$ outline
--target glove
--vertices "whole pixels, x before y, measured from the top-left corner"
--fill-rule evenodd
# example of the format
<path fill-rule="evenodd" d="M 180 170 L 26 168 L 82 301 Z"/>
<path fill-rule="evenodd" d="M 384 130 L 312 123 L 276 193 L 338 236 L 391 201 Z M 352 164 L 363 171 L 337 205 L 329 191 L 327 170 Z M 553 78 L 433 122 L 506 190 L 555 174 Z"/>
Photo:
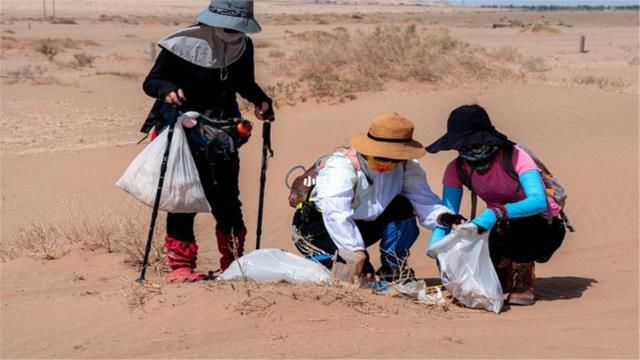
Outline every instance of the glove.
<path fill-rule="evenodd" d="M 368 257 L 364 250 L 350 251 L 342 248 L 338 250 L 339 257 L 345 261 L 343 262 L 337 261 L 333 264 L 332 273 L 333 277 L 339 280 L 351 283 L 359 282 L 363 269 Z"/>
<path fill-rule="evenodd" d="M 466 218 L 458 214 L 444 213 L 438 217 L 438 223 L 446 227 L 450 227 L 453 225 L 458 225 L 468 220 Z"/>

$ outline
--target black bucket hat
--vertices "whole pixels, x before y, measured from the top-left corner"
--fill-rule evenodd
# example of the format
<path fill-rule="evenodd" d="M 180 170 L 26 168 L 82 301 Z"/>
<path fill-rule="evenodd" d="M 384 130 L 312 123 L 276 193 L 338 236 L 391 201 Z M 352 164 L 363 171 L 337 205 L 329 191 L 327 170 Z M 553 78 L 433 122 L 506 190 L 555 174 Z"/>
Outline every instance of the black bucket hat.
<path fill-rule="evenodd" d="M 485 109 L 478 105 L 464 105 L 453 110 L 449 116 L 447 124 L 447 133 L 430 145 L 424 149 L 431 153 L 436 153 L 440 151 L 458 149 L 465 146 L 472 145 L 492 145 L 515 144 L 503 134 L 497 131 L 493 126 Z"/>

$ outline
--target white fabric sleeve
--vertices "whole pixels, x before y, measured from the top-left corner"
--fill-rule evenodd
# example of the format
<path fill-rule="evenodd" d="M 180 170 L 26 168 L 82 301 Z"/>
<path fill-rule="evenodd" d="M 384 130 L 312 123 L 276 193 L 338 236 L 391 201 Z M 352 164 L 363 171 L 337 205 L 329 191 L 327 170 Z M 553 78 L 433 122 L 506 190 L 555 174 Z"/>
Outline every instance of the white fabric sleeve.
<path fill-rule="evenodd" d="M 455 213 L 441 204 L 440 198 L 431 190 L 427 182 L 426 172 L 420 166 L 418 160 L 407 161 L 403 180 L 403 188 L 401 194 L 410 200 L 421 224 L 427 228 L 432 229 L 437 226 L 442 227 L 437 221 L 438 217 L 444 213 Z"/>
<path fill-rule="evenodd" d="M 350 160 L 340 154 L 334 154 L 327 161 L 323 169 L 321 169 L 316 180 L 316 201 L 318 206 L 321 210 L 325 226 L 330 236 L 338 248 L 344 248 L 352 251 L 361 250 L 365 248 L 363 239 L 352 217 L 354 212 L 352 205 L 354 194 L 354 187 L 357 181 L 357 175 Z"/>

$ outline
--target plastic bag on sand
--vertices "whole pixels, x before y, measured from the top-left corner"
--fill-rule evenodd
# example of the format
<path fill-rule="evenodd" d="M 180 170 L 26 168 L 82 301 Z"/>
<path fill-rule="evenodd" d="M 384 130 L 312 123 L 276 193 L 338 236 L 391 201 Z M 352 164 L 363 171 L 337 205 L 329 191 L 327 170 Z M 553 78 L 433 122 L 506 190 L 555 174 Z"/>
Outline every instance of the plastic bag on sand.
<path fill-rule="evenodd" d="M 160 202 L 158 209 L 176 213 L 211 212 L 210 206 L 205 196 L 195 164 L 189 148 L 188 141 L 181 123 L 180 118 L 176 123 L 172 139 Z M 162 161 L 168 139 L 168 133 L 166 129 L 159 134 L 157 138 L 147 145 L 142 151 L 132 162 L 118 181 L 116 185 L 147 205 L 153 207 L 159 180 Z"/>
<path fill-rule="evenodd" d="M 220 280 L 241 280 L 245 278 L 253 280 L 257 282 L 272 282 L 285 281 L 293 283 L 319 283 L 331 281 L 331 273 L 321 264 L 293 254 L 285 250 L 279 249 L 260 249 L 243 256 L 235 261 L 220 275 L 215 279 Z"/>
<path fill-rule="evenodd" d="M 436 254 L 439 262 L 442 283 L 454 297 L 467 307 L 474 308 L 482 308 L 497 313 L 501 311 L 503 304 L 502 289 L 498 278 L 489 255 L 488 242 L 489 230 L 478 236 L 476 224 L 468 223 L 459 226 L 447 236 L 433 245 L 430 251 Z"/>

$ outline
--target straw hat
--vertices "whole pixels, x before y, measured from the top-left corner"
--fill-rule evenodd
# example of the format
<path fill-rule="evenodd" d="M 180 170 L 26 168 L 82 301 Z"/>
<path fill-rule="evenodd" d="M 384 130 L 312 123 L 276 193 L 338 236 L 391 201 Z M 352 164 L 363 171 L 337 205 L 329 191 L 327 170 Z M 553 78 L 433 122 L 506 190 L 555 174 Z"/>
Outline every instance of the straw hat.
<path fill-rule="evenodd" d="M 483 107 L 474 104 L 461 106 L 452 111 L 448 119 L 447 128 L 447 133 L 426 148 L 427 152 L 434 153 L 445 150 L 452 150 L 471 145 L 492 145 L 515 144 L 499 131 L 497 131 L 491 123 L 489 116 Z"/>
<path fill-rule="evenodd" d="M 422 144 L 412 139 L 414 126 L 412 122 L 396 113 L 391 112 L 387 112 L 379 115 L 374 118 L 367 134 L 361 135 L 351 138 L 350 143 L 357 151 L 363 154 L 373 156 L 399 160 L 407 160 L 420 158 L 426 154 Z"/>
<path fill-rule="evenodd" d="M 257 33 L 261 31 L 261 28 L 254 18 L 253 4 L 253 0 L 211 0 L 209 7 L 196 17 L 196 21 L 210 26 L 231 29 L 246 33 Z"/>

